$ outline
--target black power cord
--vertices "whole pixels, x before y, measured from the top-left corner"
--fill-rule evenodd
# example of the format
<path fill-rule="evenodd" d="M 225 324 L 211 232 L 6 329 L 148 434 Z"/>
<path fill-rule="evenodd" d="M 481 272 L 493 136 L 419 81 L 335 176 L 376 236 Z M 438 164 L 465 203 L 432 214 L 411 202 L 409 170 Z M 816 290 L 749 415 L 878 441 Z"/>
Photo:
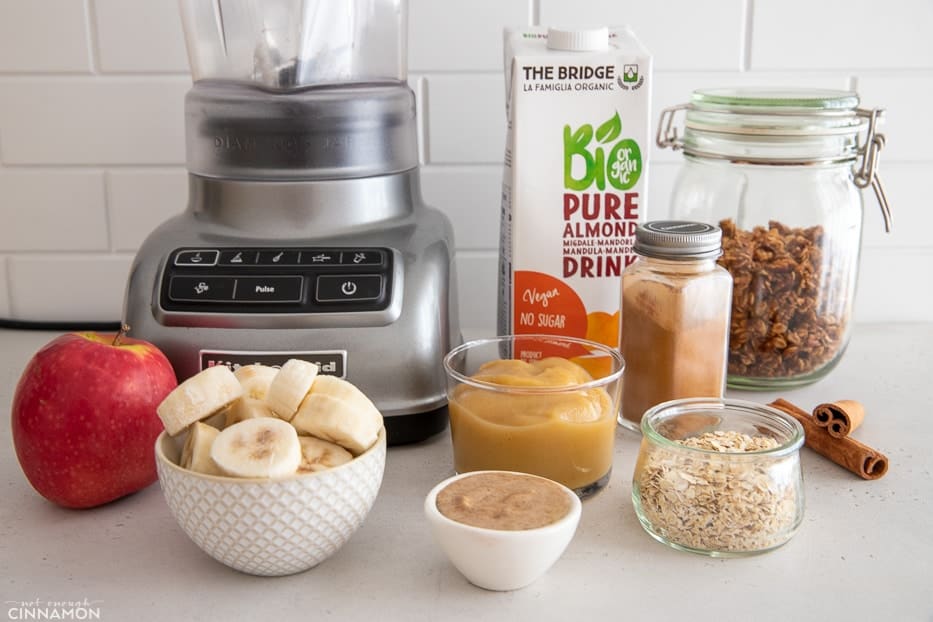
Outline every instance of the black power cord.
<path fill-rule="evenodd" d="M 66 332 L 79 331 L 118 332 L 121 326 L 121 322 L 89 322 L 67 321 L 34 321 L 16 320 L 0 318 L 0 329 L 21 330 L 50 331 Z"/>

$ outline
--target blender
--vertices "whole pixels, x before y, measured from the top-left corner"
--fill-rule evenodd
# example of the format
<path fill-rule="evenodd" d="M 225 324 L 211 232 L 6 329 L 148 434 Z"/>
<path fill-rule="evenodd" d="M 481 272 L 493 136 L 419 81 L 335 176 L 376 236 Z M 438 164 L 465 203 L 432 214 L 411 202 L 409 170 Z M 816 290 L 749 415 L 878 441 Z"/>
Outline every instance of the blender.
<path fill-rule="evenodd" d="M 423 203 L 419 180 L 415 98 L 406 81 L 406 6 L 403 0 L 179 0 L 193 82 L 185 100 L 186 156 L 189 185 L 188 208 L 153 231 L 138 250 L 127 284 L 123 317 L 135 336 L 153 342 L 167 355 L 181 381 L 212 365 L 281 364 L 292 357 L 312 361 L 325 373 L 347 378 L 369 396 L 384 415 L 390 444 L 419 441 L 445 429 L 447 420 L 443 355 L 460 341 L 455 283 L 453 231 L 446 216 Z"/>

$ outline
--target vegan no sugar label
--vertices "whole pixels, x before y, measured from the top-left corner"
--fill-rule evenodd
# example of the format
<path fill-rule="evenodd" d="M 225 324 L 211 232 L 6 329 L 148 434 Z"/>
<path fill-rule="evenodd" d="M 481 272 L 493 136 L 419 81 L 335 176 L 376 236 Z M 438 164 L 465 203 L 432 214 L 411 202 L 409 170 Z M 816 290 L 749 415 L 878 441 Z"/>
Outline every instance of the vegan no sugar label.
<path fill-rule="evenodd" d="M 627 27 L 574 31 L 532 28 L 505 32 L 508 134 L 503 187 L 500 251 L 499 330 L 501 334 L 550 334 L 589 339 L 614 347 L 619 345 L 620 274 L 635 258 L 632 249 L 637 225 L 645 220 L 650 103 L 651 57 Z M 515 357 L 535 358 L 567 352 L 516 352 Z M 598 364 L 586 366 L 598 376 Z"/>

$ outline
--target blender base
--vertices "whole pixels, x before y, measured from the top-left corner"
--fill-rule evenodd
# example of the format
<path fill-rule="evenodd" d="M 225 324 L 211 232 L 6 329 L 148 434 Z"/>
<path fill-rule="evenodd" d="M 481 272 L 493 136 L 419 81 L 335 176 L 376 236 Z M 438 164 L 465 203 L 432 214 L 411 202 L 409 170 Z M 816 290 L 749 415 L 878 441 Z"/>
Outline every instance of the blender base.
<path fill-rule="evenodd" d="M 387 444 L 392 446 L 410 444 L 420 442 L 433 437 L 447 429 L 449 418 L 447 405 L 435 410 L 419 413 L 404 415 L 385 416 L 385 424 L 387 436 Z"/>

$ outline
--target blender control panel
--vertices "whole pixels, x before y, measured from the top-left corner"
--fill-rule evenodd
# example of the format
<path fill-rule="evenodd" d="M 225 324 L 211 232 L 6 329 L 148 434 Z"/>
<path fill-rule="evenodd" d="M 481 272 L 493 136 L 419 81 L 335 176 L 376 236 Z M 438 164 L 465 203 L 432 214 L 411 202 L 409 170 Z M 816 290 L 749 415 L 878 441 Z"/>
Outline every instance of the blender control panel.
<path fill-rule="evenodd" d="M 219 247 L 215 248 L 179 248 L 170 253 L 162 278 L 160 294 L 160 306 L 167 311 L 195 313 L 280 314 L 316 314 L 381 311 L 387 308 L 392 298 L 394 256 L 391 249 L 367 247 L 353 248 L 285 247 L 241 248 Z"/>

